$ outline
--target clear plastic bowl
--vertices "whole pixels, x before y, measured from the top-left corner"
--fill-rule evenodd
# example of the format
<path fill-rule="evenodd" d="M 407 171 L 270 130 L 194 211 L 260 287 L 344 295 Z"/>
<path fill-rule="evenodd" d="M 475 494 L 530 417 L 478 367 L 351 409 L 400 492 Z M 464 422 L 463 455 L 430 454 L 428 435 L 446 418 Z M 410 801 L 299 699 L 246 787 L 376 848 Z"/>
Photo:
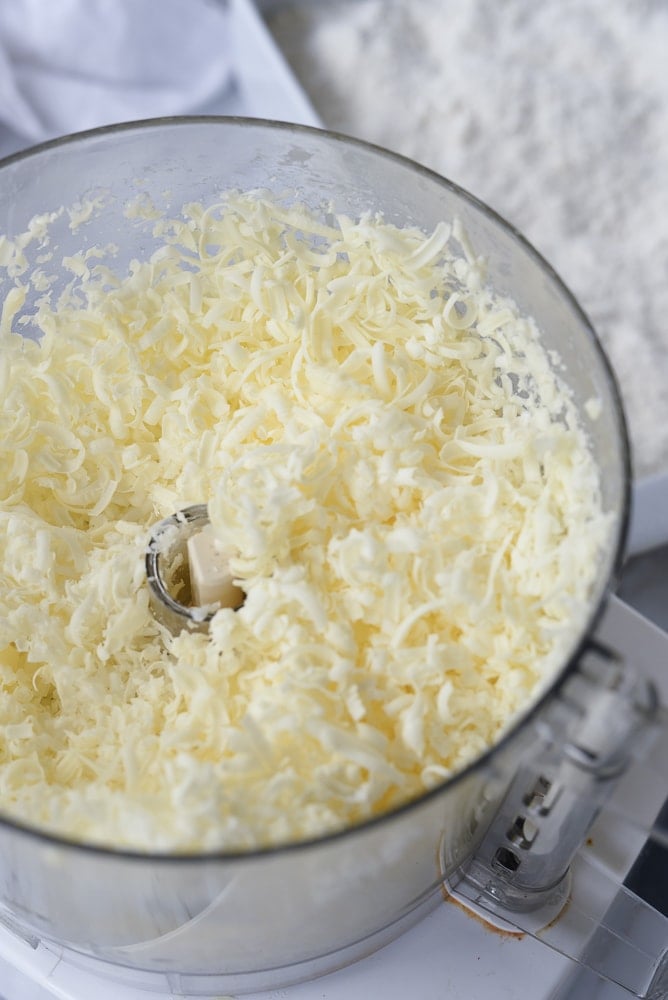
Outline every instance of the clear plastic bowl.
<path fill-rule="evenodd" d="M 534 733 L 529 721 L 541 705 L 529 709 L 499 744 L 460 774 L 418 800 L 359 827 L 313 841 L 255 853 L 172 856 L 102 849 L 44 834 L 6 818 L 0 821 L 0 897 L 3 919 L 25 936 L 57 942 L 75 962 L 92 965 L 101 974 L 156 989 L 168 973 L 171 987 L 195 995 L 274 987 L 333 969 L 384 944 L 439 901 L 442 879 L 471 853 L 482 833 L 495 795 L 531 751 Z M 372 146 L 324 131 L 253 120 L 186 118 L 133 124 L 97 130 L 43 145 L 0 163 L 0 230 L 11 236 L 25 230 L 30 219 L 103 190 L 107 196 L 103 210 L 73 234 L 66 217 L 51 223 L 52 238 L 64 255 L 87 245 L 113 243 L 121 249 L 114 266 L 152 253 L 151 237 L 128 224 L 123 212 L 126 201 L 144 190 L 159 204 L 179 206 L 188 201 L 211 202 L 221 190 L 263 188 L 281 195 L 289 190 L 315 210 L 335 209 L 352 215 L 378 210 L 392 223 L 431 229 L 440 220 L 460 216 L 476 249 L 487 258 L 491 283 L 537 321 L 547 347 L 558 351 L 602 473 L 604 505 L 614 519 L 613 542 L 602 560 L 593 592 L 587 633 L 593 628 L 620 564 L 628 516 L 629 455 L 625 422 L 614 377 L 587 318 L 552 269 L 515 229 L 469 194 L 420 166 Z M 578 636 L 561 672 L 540 703 L 551 700 L 576 661 L 586 633 Z M 594 396 L 602 402 L 601 416 L 591 421 L 583 404 Z M 3 298 L 13 281 L 3 276 Z"/>

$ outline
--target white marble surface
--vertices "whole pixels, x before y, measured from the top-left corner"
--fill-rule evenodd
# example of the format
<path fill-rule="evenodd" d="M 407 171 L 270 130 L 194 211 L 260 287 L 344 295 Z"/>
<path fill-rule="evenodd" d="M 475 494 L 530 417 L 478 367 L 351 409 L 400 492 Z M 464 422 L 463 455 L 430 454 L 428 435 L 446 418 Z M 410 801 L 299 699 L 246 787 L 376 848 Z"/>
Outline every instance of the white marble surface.
<path fill-rule="evenodd" d="M 326 126 L 372 141 L 421 161 L 476 194 L 520 228 L 562 275 L 591 317 L 612 360 L 621 386 L 629 419 L 637 476 L 668 472 L 668 81 L 668 5 L 662 0 L 532 0 L 469 0 L 455 4 L 454 0 L 264 0 L 268 25 Z"/>

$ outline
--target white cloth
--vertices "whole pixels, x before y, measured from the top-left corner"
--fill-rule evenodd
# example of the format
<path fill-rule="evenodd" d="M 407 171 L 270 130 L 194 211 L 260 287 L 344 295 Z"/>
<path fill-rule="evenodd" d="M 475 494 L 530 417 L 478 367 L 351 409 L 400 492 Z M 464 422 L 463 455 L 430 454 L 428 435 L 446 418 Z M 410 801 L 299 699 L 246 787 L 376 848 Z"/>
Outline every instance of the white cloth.
<path fill-rule="evenodd" d="M 115 122 L 191 112 L 224 89 L 230 78 L 229 14 L 225 0 L 0 0 L 0 120 L 24 138 L 34 141 Z"/>

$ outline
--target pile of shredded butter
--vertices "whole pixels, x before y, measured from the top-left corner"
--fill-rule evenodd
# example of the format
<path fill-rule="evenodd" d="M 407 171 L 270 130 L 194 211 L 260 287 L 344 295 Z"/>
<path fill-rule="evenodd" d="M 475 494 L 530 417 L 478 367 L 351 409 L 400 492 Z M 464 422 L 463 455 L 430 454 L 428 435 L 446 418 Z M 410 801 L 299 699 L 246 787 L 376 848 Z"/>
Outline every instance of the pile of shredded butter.
<path fill-rule="evenodd" d="M 558 669 L 582 627 L 610 524 L 601 507 L 598 472 L 568 393 L 553 370 L 533 323 L 487 286 L 484 269 L 457 222 L 440 224 L 429 234 L 388 224 L 378 217 L 346 218 L 237 193 L 212 206 L 186 205 L 180 218 L 155 222 L 160 247 L 149 258 L 115 271 L 94 248 L 63 261 L 74 279 L 58 296 L 49 291 L 48 270 L 26 267 L 25 241 L 2 241 L 0 263 L 16 284 L 4 300 L 0 346 L 0 801 L 4 814 L 78 840 L 153 850 L 246 849 L 316 836 L 377 816 L 441 783 L 488 748 Z M 143 557 L 153 524 L 187 505 L 206 502 L 219 539 L 236 552 L 231 565 L 247 596 L 239 611 L 219 610 L 208 634 L 168 634 L 150 612 Z M 21 314 L 32 283 L 41 292 L 31 317 Z M 28 320 L 40 338 L 23 337 Z"/>

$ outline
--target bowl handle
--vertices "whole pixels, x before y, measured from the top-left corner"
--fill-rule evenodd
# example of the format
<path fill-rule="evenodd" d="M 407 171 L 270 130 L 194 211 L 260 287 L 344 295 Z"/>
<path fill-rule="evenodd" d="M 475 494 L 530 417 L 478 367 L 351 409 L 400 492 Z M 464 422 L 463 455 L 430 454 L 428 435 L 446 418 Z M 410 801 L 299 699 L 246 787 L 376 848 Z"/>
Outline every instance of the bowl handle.
<path fill-rule="evenodd" d="M 668 749 L 668 712 L 660 703 L 654 682 L 645 675 L 648 655 L 654 656 L 655 675 L 668 661 L 668 636 L 615 598 L 596 638 L 590 642 L 575 670 L 534 723 L 535 738 L 530 758 L 522 761 L 473 857 L 449 879 L 447 888 L 455 898 L 496 925 L 531 936 L 607 980 L 646 1000 L 668 996 Z M 632 643 L 634 663 L 631 668 L 625 648 Z"/>

